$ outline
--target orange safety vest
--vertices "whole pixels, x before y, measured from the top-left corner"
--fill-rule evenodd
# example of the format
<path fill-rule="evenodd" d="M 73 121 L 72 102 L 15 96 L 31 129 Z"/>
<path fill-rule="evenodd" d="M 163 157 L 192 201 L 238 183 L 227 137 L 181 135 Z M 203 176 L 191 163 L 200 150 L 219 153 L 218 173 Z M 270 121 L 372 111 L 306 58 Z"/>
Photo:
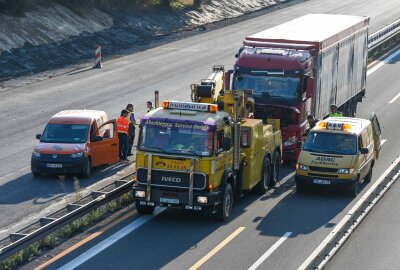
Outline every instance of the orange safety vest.
<path fill-rule="evenodd" d="M 124 117 L 122 116 L 120 116 L 117 121 L 117 132 L 119 133 L 123 133 L 128 134 L 129 121 Z"/>

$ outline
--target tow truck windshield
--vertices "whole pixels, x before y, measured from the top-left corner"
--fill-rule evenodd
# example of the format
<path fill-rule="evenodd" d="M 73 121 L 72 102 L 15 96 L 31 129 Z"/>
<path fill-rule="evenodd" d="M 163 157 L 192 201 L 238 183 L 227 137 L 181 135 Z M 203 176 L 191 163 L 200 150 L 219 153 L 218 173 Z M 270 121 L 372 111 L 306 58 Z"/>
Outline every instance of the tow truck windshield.
<path fill-rule="evenodd" d="M 144 124 L 141 130 L 139 148 L 142 151 L 165 153 L 172 154 L 187 155 L 210 156 L 213 152 L 213 142 L 214 132 L 209 130 L 196 129 L 192 128 L 177 128 L 172 124 L 166 127 L 149 125 Z"/>
<path fill-rule="evenodd" d="M 89 125 L 75 124 L 48 124 L 45 129 L 41 137 L 41 142 L 52 143 L 85 143 L 88 135 Z"/>
<path fill-rule="evenodd" d="M 255 99 L 260 98 L 271 100 L 277 99 L 289 101 L 297 101 L 299 98 L 300 78 L 296 77 L 287 77 L 265 76 L 257 76 L 246 74 L 239 74 L 234 77 L 233 85 L 234 89 L 253 89 L 253 96 Z"/>
<path fill-rule="evenodd" d="M 351 155 L 355 155 L 357 152 L 357 139 L 355 135 L 347 134 L 332 133 L 322 132 L 310 132 L 304 144 L 303 149 L 305 151 L 332 154 Z"/>

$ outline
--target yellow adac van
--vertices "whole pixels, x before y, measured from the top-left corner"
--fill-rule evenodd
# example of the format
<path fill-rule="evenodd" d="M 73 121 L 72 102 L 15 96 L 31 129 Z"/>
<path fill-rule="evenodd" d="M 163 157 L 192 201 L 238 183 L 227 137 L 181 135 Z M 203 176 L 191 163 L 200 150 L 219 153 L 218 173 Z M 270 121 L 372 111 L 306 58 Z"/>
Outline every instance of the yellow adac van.
<path fill-rule="evenodd" d="M 354 197 L 358 194 L 359 188 L 359 184 L 363 181 L 370 182 L 374 165 L 379 156 L 381 144 L 381 129 L 376 115 L 372 114 L 370 120 L 356 118 L 338 117 L 331 117 L 317 123 L 315 127 L 310 131 L 304 144 L 296 165 L 296 173 L 295 178 L 297 191 L 300 192 L 304 191 L 305 187 L 315 186 L 338 187 L 348 189 Z"/>

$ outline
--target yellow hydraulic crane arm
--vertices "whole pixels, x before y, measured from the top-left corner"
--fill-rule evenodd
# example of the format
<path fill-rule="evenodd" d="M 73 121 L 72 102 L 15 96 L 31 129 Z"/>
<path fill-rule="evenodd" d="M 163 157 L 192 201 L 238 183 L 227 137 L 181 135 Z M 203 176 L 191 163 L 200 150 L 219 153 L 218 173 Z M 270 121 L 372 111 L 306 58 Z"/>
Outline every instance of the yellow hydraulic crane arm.
<path fill-rule="evenodd" d="M 207 79 L 203 79 L 200 84 L 191 84 L 191 98 L 193 102 L 206 103 L 212 103 L 216 104 L 220 92 L 224 90 L 224 75 L 225 71 L 223 65 L 217 65 L 213 67 L 213 71 L 211 75 Z"/>

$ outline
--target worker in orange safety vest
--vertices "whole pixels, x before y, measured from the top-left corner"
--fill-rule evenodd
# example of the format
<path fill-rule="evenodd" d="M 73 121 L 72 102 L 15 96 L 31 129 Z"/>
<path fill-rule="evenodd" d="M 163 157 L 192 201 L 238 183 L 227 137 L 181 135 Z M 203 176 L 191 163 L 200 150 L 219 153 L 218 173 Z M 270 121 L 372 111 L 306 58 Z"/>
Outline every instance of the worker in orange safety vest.
<path fill-rule="evenodd" d="M 128 110 L 122 110 L 120 116 L 117 121 L 117 129 L 119 141 L 119 157 L 121 161 L 127 161 L 128 142 L 128 138 L 129 122 L 127 118 L 128 114 Z"/>

